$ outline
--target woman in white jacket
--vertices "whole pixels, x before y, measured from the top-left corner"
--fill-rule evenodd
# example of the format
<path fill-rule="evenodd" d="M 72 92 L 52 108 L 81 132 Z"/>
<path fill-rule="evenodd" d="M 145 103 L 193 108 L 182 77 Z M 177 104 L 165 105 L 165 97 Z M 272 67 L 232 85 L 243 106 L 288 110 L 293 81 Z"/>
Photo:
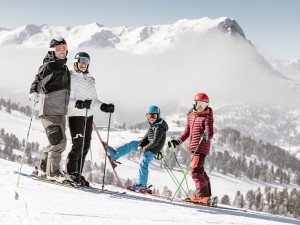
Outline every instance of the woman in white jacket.
<path fill-rule="evenodd" d="M 68 154 L 66 168 L 70 178 L 75 182 L 84 185 L 88 185 L 88 183 L 83 176 L 79 177 L 84 166 L 85 157 L 89 150 L 92 131 L 93 117 L 93 110 L 100 110 L 107 113 L 114 113 L 114 105 L 103 103 L 98 99 L 95 86 L 95 79 L 90 75 L 88 70 L 90 62 L 90 56 L 84 52 L 78 52 L 74 58 L 74 70 L 70 71 L 71 78 L 70 99 L 68 107 L 68 114 L 69 126 L 72 139 L 72 147 L 70 153 Z M 88 111 L 86 124 L 85 137 L 84 136 L 86 109 Z M 83 152 L 83 157 L 81 161 L 83 138 L 85 138 Z"/>

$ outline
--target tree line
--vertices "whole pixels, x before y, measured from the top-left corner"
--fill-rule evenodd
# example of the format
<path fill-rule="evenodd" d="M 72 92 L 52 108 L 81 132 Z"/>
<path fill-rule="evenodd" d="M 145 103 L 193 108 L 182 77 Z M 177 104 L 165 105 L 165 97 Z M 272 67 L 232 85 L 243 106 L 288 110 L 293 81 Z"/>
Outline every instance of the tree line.
<path fill-rule="evenodd" d="M 4 100 L 6 99 L 1 98 L 0 101 L 0 110 L 2 110 L 2 107 L 5 107 L 5 111 L 9 113 L 11 113 L 12 110 L 15 110 L 20 112 L 29 117 L 31 117 L 32 113 L 32 107 L 31 107 L 27 105 L 25 106 L 21 106 L 20 103 L 16 103 L 14 102 L 12 103 L 10 99 Z M 35 110 L 34 113 L 35 119 L 37 119 L 39 118 L 39 114 L 38 110 Z"/>
<path fill-rule="evenodd" d="M 14 134 L 10 133 L 5 133 L 5 129 L 3 127 L 0 132 L 0 158 L 6 159 L 15 162 L 15 161 L 20 162 L 21 162 L 22 154 L 24 150 L 25 146 L 25 138 L 24 140 L 23 138 L 21 142 Z M 40 144 L 37 142 L 28 142 L 27 145 L 25 152 L 25 160 L 24 162 L 28 164 L 36 167 L 39 160 L 38 157 L 33 157 L 32 154 L 34 152 L 38 153 L 40 150 Z M 18 155 L 17 153 L 13 151 L 13 149 L 20 150 Z M 4 146 L 2 149 L 1 141 L 1 139 L 4 144 Z"/>
<path fill-rule="evenodd" d="M 276 188 L 274 190 L 269 186 L 265 186 L 263 193 L 259 187 L 255 190 L 250 190 L 246 193 L 245 197 L 240 191 L 237 191 L 235 197 L 231 203 L 228 195 L 223 196 L 220 202 L 221 204 L 230 205 L 240 208 L 244 208 L 246 207 L 250 210 L 274 214 L 282 215 L 288 217 L 296 218 L 300 219 L 300 191 L 295 188 L 289 192 L 286 188 L 280 191 Z"/>

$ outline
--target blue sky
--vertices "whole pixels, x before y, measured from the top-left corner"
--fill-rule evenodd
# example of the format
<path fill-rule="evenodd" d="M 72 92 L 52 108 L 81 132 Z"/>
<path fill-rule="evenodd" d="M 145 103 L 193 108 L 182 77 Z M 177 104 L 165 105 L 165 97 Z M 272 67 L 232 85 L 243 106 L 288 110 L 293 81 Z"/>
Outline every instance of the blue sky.
<path fill-rule="evenodd" d="M 198 19 L 203 17 L 216 18 L 225 16 L 236 19 L 245 32 L 247 39 L 251 40 L 264 55 L 271 58 L 300 58 L 300 0 L 194 0 L 146 0 L 87 0 L 81 1 L 75 0 L 71 1 L 67 0 L 63 1 L 55 0 L 48 1 L 42 0 L 27 0 L 25 1 L 12 0 L 1 2 L 0 15 L 0 27 L 13 29 L 30 23 L 68 26 L 72 26 L 97 22 L 106 26 L 140 26 L 164 24 L 170 24 L 180 19 Z"/>

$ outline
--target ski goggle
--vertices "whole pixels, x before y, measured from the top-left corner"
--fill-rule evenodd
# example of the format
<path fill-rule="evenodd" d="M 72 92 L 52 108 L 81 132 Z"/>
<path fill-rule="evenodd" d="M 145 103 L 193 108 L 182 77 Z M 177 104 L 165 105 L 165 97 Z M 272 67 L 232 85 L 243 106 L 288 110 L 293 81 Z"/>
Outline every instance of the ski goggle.
<path fill-rule="evenodd" d="M 86 63 L 84 64 L 89 65 L 90 61 L 90 59 L 86 57 L 80 57 L 76 59 L 75 58 L 75 62 L 79 63 L 80 64 Z"/>
<path fill-rule="evenodd" d="M 55 51 L 58 52 L 60 52 L 62 50 L 67 51 L 68 50 L 67 45 L 63 44 L 65 45 L 59 45 L 55 47 Z"/>
<path fill-rule="evenodd" d="M 152 119 L 157 119 L 158 115 L 155 113 L 151 113 L 147 114 L 147 119 L 154 118 Z"/>
<path fill-rule="evenodd" d="M 204 109 L 208 106 L 208 103 L 203 101 L 194 101 L 194 104 L 196 108 L 200 107 Z"/>

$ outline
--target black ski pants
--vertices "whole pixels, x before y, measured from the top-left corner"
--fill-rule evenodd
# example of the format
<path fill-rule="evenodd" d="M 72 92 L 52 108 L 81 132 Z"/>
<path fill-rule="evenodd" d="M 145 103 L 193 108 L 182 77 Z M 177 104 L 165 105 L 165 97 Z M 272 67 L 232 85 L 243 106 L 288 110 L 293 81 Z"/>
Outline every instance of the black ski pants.
<path fill-rule="evenodd" d="M 66 169 L 68 173 L 79 172 L 80 168 L 81 160 L 82 149 L 83 139 L 85 124 L 85 117 L 79 116 L 72 116 L 74 117 L 69 117 L 69 126 L 72 139 L 72 147 L 70 152 L 68 155 L 66 162 L 67 162 Z M 83 150 L 82 167 L 81 167 L 83 170 L 85 158 L 89 150 L 92 132 L 93 128 L 92 123 L 93 125 L 93 116 L 91 116 L 87 118 L 87 119 L 85 135 L 85 142 Z"/>

